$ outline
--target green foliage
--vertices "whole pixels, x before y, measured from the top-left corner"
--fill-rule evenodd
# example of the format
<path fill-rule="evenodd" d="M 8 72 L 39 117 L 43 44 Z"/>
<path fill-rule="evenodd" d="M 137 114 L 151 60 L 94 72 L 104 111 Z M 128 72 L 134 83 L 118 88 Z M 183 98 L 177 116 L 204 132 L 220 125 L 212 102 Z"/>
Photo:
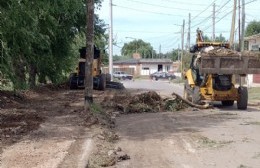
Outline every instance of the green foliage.
<path fill-rule="evenodd" d="M 71 72 L 77 61 L 78 55 L 78 48 L 85 46 L 85 35 L 86 13 L 85 0 L 65 0 L 61 1 L 53 0 L 32 1 L 28 0 L 6 0 L 0 2 L 0 18 L 1 22 L 0 29 L 0 42 L 1 46 L 0 65 L 0 71 L 3 75 L 3 78 L 11 80 L 15 89 L 25 89 L 29 87 L 34 87 L 36 83 L 40 82 L 44 83 L 48 82 L 57 83 L 62 82 L 66 78 L 67 74 Z M 98 47 L 105 48 L 105 42 L 107 38 L 104 34 L 105 31 L 104 26 L 105 24 L 95 15 L 95 39 L 97 42 Z M 98 9 L 101 4 L 101 0 L 95 0 L 96 6 Z"/>
<path fill-rule="evenodd" d="M 154 54 L 155 55 L 156 55 L 155 50 L 154 52 L 153 48 L 150 43 L 144 42 L 144 41 L 140 39 L 138 40 L 134 40 L 128 43 L 125 43 L 122 49 L 121 50 L 121 55 L 123 56 L 132 57 L 133 53 L 138 53 L 140 54 L 142 58 L 152 58 Z"/>
<path fill-rule="evenodd" d="M 254 35 L 260 33 L 260 21 L 253 21 L 251 22 L 250 22 L 246 28 L 245 34 L 246 38 L 248 36 Z"/>
<path fill-rule="evenodd" d="M 178 49 L 174 49 L 170 52 L 165 53 L 167 54 L 162 54 L 162 58 L 168 58 L 172 60 L 173 61 L 177 61 L 178 59 Z M 180 51 L 179 54 L 180 56 Z"/>
<path fill-rule="evenodd" d="M 221 33 L 220 35 L 215 37 L 215 42 L 225 42 L 226 40 L 224 36 L 223 37 Z M 212 42 L 212 39 L 211 39 L 206 35 L 203 36 L 204 42 Z"/>
<path fill-rule="evenodd" d="M 218 42 L 225 42 L 226 41 L 225 37 L 221 36 L 223 35 L 221 33 L 220 35 L 215 37 L 215 41 Z"/>

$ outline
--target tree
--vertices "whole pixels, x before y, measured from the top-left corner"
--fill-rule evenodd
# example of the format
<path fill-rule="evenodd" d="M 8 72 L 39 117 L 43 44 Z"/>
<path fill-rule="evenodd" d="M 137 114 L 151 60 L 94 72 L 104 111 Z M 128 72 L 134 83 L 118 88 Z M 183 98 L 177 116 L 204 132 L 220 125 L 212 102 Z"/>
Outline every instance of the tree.
<path fill-rule="evenodd" d="M 220 35 L 215 37 L 215 41 L 218 42 L 225 42 L 226 41 L 225 37 L 221 36 L 223 35 L 221 33 Z"/>
<path fill-rule="evenodd" d="M 220 35 L 215 37 L 215 41 L 218 42 L 225 42 L 226 40 L 224 36 L 223 37 L 221 33 Z M 208 35 L 203 35 L 204 42 L 212 42 L 212 39 L 207 36 Z"/>
<path fill-rule="evenodd" d="M 144 41 L 140 39 L 138 40 L 134 40 L 128 43 L 127 44 L 126 42 L 121 50 L 121 55 L 129 57 L 132 57 L 133 53 L 138 53 L 140 54 L 142 58 L 152 58 L 155 53 L 153 49 L 153 48 L 150 43 L 144 42 Z"/>
<path fill-rule="evenodd" d="M 253 21 L 249 23 L 246 28 L 245 34 L 246 38 L 248 36 L 254 35 L 260 33 L 260 21 Z"/>
<path fill-rule="evenodd" d="M 59 83 L 68 78 L 66 74 L 70 73 L 78 58 L 78 48 L 85 45 L 85 39 L 82 45 L 79 39 L 84 39 L 86 35 L 81 35 L 86 32 L 85 26 L 86 24 L 86 9 L 85 0 L 65 0 L 61 1 L 45 0 L 35 2 L 28 0 L 6 0 L 0 2 L 0 25 L 0 34 L 2 50 L 1 49 L 0 70 L 1 74 L 4 74 L 4 78 L 10 79 L 15 89 L 24 89 L 28 87 L 28 83 L 33 88 L 37 82 L 45 83 L 48 81 L 55 83 Z M 104 23 L 95 16 L 95 37 L 98 42 L 97 44 L 104 47 L 106 36 L 104 35 L 105 29 Z M 96 7 L 99 7 L 101 2 L 100 0 L 95 0 Z"/>
<path fill-rule="evenodd" d="M 162 54 L 162 58 L 168 58 L 172 60 L 173 61 L 177 61 L 178 59 L 178 49 L 174 49 L 170 52 L 168 52 L 164 54 Z"/>

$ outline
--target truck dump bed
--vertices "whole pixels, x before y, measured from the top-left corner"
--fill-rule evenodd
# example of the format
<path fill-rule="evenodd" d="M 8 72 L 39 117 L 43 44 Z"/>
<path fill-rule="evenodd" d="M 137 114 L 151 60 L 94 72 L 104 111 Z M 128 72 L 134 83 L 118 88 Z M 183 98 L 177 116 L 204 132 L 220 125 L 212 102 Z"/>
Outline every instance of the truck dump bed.
<path fill-rule="evenodd" d="M 199 63 L 199 68 L 201 73 L 214 74 L 260 74 L 260 53 L 258 52 L 238 52 L 227 49 L 215 49 L 208 52 L 201 53 Z"/>

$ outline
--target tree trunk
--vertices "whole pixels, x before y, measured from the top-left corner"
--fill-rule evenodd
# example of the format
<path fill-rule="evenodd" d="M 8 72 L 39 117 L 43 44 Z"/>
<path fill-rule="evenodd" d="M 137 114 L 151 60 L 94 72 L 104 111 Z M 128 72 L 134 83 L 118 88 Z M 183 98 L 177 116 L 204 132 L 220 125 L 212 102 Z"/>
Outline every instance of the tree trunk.
<path fill-rule="evenodd" d="M 17 89 L 26 89 L 27 84 L 26 83 L 26 73 L 25 64 L 22 58 L 21 59 L 22 55 L 18 55 L 20 56 L 17 58 L 14 57 L 13 63 L 15 79 L 13 82 L 14 82 L 14 88 Z"/>
<path fill-rule="evenodd" d="M 36 79 L 37 69 L 35 65 L 36 64 L 30 64 L 29 67 L 29 84 L 30 88 L 34 88 L 36 85 Z"/>

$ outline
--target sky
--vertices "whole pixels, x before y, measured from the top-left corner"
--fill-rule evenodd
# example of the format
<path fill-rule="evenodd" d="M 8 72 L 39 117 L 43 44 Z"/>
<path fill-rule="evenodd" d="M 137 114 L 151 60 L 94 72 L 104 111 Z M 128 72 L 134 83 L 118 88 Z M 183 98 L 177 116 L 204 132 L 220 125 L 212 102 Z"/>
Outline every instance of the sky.
<path fill-rule="evenodd" d="M 212 22 L 213 4 L 215 3 L 216 18 L 215 21 L 215 36 L 219 36 L 221 34 L 229 41 L 231 26 L 233 5 L 234 1 L 230 0 L 198 0 L 194 1 L 190 0 L 118 0 L 112 0 L 113 8 L 113 39 L 116 43 L 113 47 L 113 55 L 120 55 L 120 51 L 124 44 L 134 40 L 132 39 L 141 39 L 146 42 L 150 43 L 156 52 L 166 53 L 178 48 L 178 46 L 181 47 L 181 26 L 185 19 L 185 29 L 184 42 L 186 45 L 187 39 L 189 12 L 191 16 L 191 44 L 195 44 L 196 34 L 196 29 L 198 28 L 202 30 L 204 34 L 211 38 L 213 30 L 213 20 Z M 246 25 L 252 20 L 260 21 L 260 0 L 245 0 L 246 21 Z M 103 0 L 101 9 L 94 11 L 106 24 L 110 24 L 109 0 Z M 236 34 L 238 34 L 238 15 L 236 21 Z M 235 37 L 236 41 L 239 38 Z"/>

